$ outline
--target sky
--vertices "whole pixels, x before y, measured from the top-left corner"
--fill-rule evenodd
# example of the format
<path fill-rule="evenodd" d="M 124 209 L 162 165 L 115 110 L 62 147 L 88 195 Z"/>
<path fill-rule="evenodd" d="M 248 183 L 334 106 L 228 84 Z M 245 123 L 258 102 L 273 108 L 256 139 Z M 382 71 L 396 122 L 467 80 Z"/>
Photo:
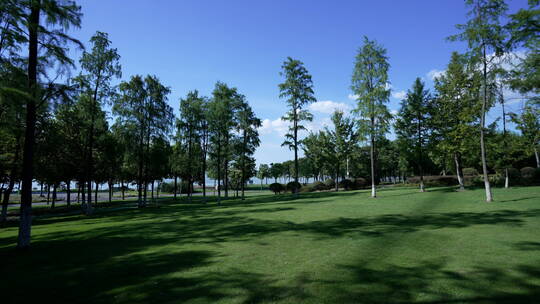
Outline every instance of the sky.
<path fill-rule="evenodd" d="M 128 80 L 133 74 L 157 75 L 162 82 L 171 88 L 169 102 L 178 116 L 179 100 L 192 89 L 209 96 L 216 82 L 221 80 L 244 94 L 263 124 L 260 130 L 261 144 L 255 155 L 258 164 L 286 161 L 293 158 L 293 152 L 280 146 L 288 125 L 279 119 L 287 110 L 285 101 L 279 98 L 278 84 L 283 80 L 279 74 L 282 62 L 289 56 L 302 61 L 312 76 L 317 102 L 308 107 L 316 118 L 307 127 L 314 132 L 329 123 L 329 117 L 335 108 L 348 112 L 356 106 L 351 98 L 350 84 L 355 55 L 365 36 L 375 40 L 387 49 L 390 66 L 389 77 L 393 94 L 388 105 L 393 112 L 399 110 L 399 103 L 416 77 L 421 77 L 429 88 L 433 86 L 432 78 L 445 69 L 452 51 L 465 51 L 465 44 L 460 42 L 448 42 L 445 38 L 458 32 L 454 25 L 465 22 L 467 9 L 461 0 L 362 1 L 304 1 L 297 0 L 279 1 L 131 0 L 84 0 L 78 2 L 83 8 L 82 28 L 69 31 L 71 35 L 87 45 L 90 38 L 96 31 L 107 32 L 112 43 L 121 56 L 122 80 Z M 516 0 L 508 2 L 511 13 L 526 6 L 526 0 Z M 514 101 L 509 106 L 510 110 L 517 110 L 521 103 Z M 81 50 L 71 50 L 72 56 L 79 59 Z M 498 113 L 496 108 L 487 116 L 494 120 Z"/>

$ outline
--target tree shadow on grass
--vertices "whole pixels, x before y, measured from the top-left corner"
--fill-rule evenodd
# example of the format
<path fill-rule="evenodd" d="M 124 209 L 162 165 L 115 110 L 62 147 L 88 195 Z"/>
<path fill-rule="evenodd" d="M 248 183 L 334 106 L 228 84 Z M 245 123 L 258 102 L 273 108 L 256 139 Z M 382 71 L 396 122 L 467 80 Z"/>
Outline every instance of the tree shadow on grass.
<path fill-rule="evenodd" d="M 344 280 L 336 280 L 328 284 L 333 290 L 330 294 L 337 295 L 334 303 L 478 303 L 536 303 L 540 297 L 540 273 L 537 265 L 521 265 L 511 269 L 502 269 L 486 267 L 474 267 L 469 271 L 463 272 L 447 269 L 445 264 L 442 260 L 420 261 L 415 266 L 404 266 L 384 264 L 371 267 L 361 262 L 357 265 L 339 265 L 343 272 L 348 274 Z"/>

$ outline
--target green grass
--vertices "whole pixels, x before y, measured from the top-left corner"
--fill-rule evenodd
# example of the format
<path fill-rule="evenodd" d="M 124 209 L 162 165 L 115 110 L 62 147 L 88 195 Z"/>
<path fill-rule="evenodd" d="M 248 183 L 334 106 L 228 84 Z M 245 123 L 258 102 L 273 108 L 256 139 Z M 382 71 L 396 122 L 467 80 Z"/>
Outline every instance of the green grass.
<path fill-rule="evenodd" d="M 21 299 L 57 303 L 396 303 L 538 303 L 540 296 L 540 187 L 494 189 L 495 203 L 483 203 L 483 189 L 456 192 L 448 188 L 431 189 L 426 193 L 418 193 L 416 189 L 390 188 L 380 191 L 378 199 L 369 199 L 367 191 L 331 193 L 307 193 L 294 200 L 291 196 L 262 195 L 250 197 L 244 202 L 232 199 L 222 205 L 171 203 L 149 208 L 99 212 L 90 217 L 76 215 L 38 218 L 34 221 L 32 249 L 21 253 L 13 249 L 17 231 L 16 227 L 3 228 L 0 232 L 0 250 L 2 282 L 0 288 L 2 303 L 20 303 Z"/>

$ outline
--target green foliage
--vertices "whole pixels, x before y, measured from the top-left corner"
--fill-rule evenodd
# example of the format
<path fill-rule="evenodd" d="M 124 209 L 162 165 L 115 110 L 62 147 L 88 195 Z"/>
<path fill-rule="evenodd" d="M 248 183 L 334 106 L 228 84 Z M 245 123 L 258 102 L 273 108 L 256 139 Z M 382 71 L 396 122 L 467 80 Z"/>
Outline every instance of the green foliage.
<path fill-rule="evenodd" d="M 286 190 L 292 193 L 295 193 L 299 191 L 302 187 L 302 185 L 298 182 L 292 181 L 286 184 Z"/>
<path fill-rule="evenodd" d="M 275 193 L 273 194 L 278 194 L 285 191 L 286 187 L 279 183 L 273 183 L 269 185 L 269 189 L 273 192 Z"/>
<path fill-rule="evenodd" d="M 478 170 L 474 168 L 464 168 L 463 170 L 463 174 L 466 176 L 478 176 L 479 174 Z"/>

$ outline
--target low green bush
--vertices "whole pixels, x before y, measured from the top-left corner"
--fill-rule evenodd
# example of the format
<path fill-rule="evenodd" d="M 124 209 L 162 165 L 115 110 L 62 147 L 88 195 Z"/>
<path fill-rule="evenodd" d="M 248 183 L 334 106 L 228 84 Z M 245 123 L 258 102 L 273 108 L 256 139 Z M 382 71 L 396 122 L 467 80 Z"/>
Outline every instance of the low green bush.
<path fill-rule="evenodd" d="M 273 183 L 269 185 L 269 189 L 276 194 L 278 194 L 285 191 L 285 186 L 279 183 Z"/>
<path fill-rule="evenodd" d="M 335 188 L 335 180 L 330 178 L 324 181 L 325 188 L 326 190 L 330 190 L 334 188 Z"/>
<path fill-rule="evenodd" d="M 302 185 L 298 182 L 292 181 L 288 183 L 287 183 L 286 187 L 286 191 L 288 191 L 292 193 L 296 192 L 296 190 L 298 190 L 302 188 Z"/>
<path fill-rule="evenodd" d="M 463 175 L 466 176 L 478 176 L 479 174 L 478 170 L 475 168 L 464 168 L 463 171 Z"/>
<path fill-rule="evenodd" d="M 348 179 L 342 179 L 338 184 L 339 187 L 344 189 L 346 190 L 350 190 L 354 188 L 354 182 L 352 180 Z"/>

